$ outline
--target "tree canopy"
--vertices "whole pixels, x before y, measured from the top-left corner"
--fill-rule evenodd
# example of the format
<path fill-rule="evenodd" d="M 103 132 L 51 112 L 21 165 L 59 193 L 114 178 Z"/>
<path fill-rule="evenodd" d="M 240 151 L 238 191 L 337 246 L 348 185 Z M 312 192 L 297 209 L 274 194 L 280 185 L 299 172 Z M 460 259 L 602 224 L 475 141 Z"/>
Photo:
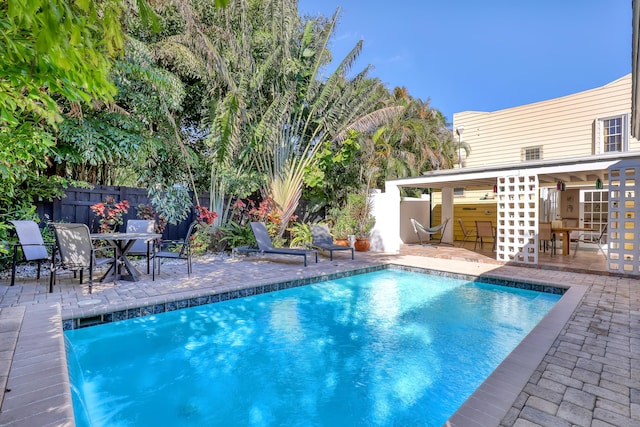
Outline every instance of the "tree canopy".
<path fill-rule="evenodd" d="M 385 180 L 452 166 L 457 150 L 444 116 L 425 101 L 412 98 L 404 88 L 388 89 L 371 74 L 370 67 L 352 69 L 364 45 L 359 41 L 341 61 L 335 62 L 329 47 L 341 10 L 329 17 L 300 17 L 297 0 L 160 0 L 152 2 L 121 0 L 92 1 L 84 0 L 12 0 L 0 3 L 0 22 L 4 36 L 0 41 L 2 74 L 0 81 L 0 182 L 9 189 L 0 197 L 0 224 L 6 219 L 31 215 L 30 204 L 36 199 L 57 196 L 65 182 L 146 186 L 156 205 L 170 212 L 177 221 L 190 208 L 187 191 L 210 193 L 210 209 L 219 213 L 218 223 L 226 222 L 234 200 L 259 193 L 261 198 L 270 200 L 282 234 L 304 198 L 307 211 L 319 212 L 341 204 L 349 192 L 383 184 Z"/>

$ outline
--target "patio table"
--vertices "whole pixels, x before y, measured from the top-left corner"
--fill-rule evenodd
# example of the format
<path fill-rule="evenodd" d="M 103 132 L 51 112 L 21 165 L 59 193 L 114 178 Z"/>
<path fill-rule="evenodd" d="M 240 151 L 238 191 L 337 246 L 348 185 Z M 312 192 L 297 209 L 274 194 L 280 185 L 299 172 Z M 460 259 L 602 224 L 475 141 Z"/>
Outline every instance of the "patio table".
<path fill-rule="evenodd" d="M 571 232 L 575 231 L 588 232 L 597 231 L 589 228 L 571 227 L 552 227 L 552 233 L 559 234 L 563 234 L 562 243 L 562 255 L 570 255 L 570 236 Z"/>
<path fill-rule="evenodd" d="M 100 281 L 104 281 L 108 278 L 119 279 L 131 281 L 140 281 L 140 273 L 131 263 L 127 256 L 127 254 L 136 240 L 142 240 L 149 242 L 156 239 L 160 239 L 163 235 L 156 233 L 133 233 L 117 232 L 115 233 L 94 233 L 90 234 L 92 241 L 102 240 L 107 242 L 116 249 L 116 263 L 112 264 Z M 122 274 L 122 270 L 115 265 L 123 266 L 128 274 Z"/>

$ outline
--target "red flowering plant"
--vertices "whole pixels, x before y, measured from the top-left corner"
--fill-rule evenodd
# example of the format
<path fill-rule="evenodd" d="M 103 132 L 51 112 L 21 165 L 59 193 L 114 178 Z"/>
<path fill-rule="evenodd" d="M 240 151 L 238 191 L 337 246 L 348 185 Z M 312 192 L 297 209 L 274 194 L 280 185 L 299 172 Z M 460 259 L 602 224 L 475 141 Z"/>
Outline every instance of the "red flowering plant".
<path fill-rule="evenodd" d="M 90 208 L 96 215 L 99 219 L 99 233 L 110 233 L 115 231 L 116 227 L 123 224 L 123 215 L 127 213 L 130 206 L 127 200 L 116 203 L 114 197 L 108 195 L 103 202 L 92 205 Z"/>
<path fill-rule="evenodd" d="M 205 223 L 209 225 L 213 224 L 218 215 L 215 211 L 210 211 L 208 208 L 197 205 L 196 207 L 197 217 L 197 221 L 201 223 Z"/>
<path fill-rule="evenodd" d="M 212 226 L 215 220 L 218 216 L 215 211 L 211 211 L 207 208 L 199 205 L 196 208 L 197 217 L 196 219 L 198 223 L 196 226 L 195 231 L 191 236 L 190 241 L 190 245 L 192 253 L 198 255 L 214 249 L 216 247 L 215 232 Z"/>

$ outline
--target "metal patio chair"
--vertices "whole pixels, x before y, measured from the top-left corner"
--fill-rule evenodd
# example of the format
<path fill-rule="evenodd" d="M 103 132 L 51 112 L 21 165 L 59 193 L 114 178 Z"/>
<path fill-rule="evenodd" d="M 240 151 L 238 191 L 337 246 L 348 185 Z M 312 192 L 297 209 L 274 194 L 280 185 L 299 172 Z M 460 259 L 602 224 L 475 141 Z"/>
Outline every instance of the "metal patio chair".
<path fill-rule="evenodd" d="M 592 233 L 586 233 L 580 234 L 578 238 L 575 240 L 576 244 L 573 256 L 575 257 L 581 242 L 583 244 L 592 244 L 597 246 L 598 251 L 602 253 L 605 258 L 607 258 L 607 255 L 604 251 L 603 246 L 606 245 L 607 234 L 607 230 L 608 224 L 606 224 L 598 236 L 594 238 Z"/>
<path fill-rule="evenodd" d="M 79 272 L 80 280 L 81 285 L 83 282 L 83 273 L 85 269 L 89 271 L 89 293 L 92 293 L 93 279 L 93 274 L 96 267 L 116 262 L 116 253 L 114 248 L 110 247 L 103 247 L 95 248 L 92 242 L 88 226 L 84 224 L 72 223 L 52 223 L 50 225 L 54 232 L 56 241 L 54 253 L 52 257 L 49 292 L 53 292 L 53 287 L 55 286 L 57 271 L 62 270 L 69 270 L 74 272 L 74 278 L 76 272 Z M 109 258 L 96 258 L 96 252 L 104 252 L 107 251 L 112 251 L 113 255 Z"/>
<path fill-rule="evenodd" d="M 478 241 L 479 241 L 482 249 L 483 245 L 483 238 L 493 238 L 493 244 L 492 249 L 495 250 L 496 244 L 496 238 L 494 229 L 491 221 L 476 221 L 476 239 L 474 245 L 474 252 L 476 249 Z"/>
<path fill-rule="evenodd" d="M 160 274 L 161 259 L 181 259 L 186 261 L 188 277 L 191 275 L 192 269 L 191 247 L 190 246 L 192 234 L 194 233 L 194 228 L 197 222 L 193 221 L 189 227 L 185 239 L 181 241 L 164 240 L 157 245 L 157 250 L 154 250 L 153 259 L 152 280 L 155 280 L 155 274 L 156 259 L 158 262 L 157 273 Z"/>
<path fill-rule="evenodd" d="M 146 257 L 147 263 L 147 274 L 150 274 L 150 261 L 153 254 L 153 249 L 154 245 L 152 241 L 146 241 L 138 238 L 133 244 L 127 253 L 128 255 L 141 256 Z M 155 220 L 127 220 L 126 233 L 155 233 Z"/>
<path fill-rule="evenodd" d="M 27 220 L 17 220 L 15 221 L 10 221 L 14 226 L 19 242 L 14 245 L 13 252 L 12 272 L 10 286 L 15 285 L 15 280 L 18 257 L 18 248 L 21 249 L 24 260 L 28 262 L 33 261 L 37 261 L 37 279 L 40 279 L 41 267 L 42 261 L 46 261 L 50 260 L 50 256 L 38 225 L 35 221 Z"/>
<path fill-rule="evenodd" d="M 307 249 L 283 248 L 275 248 L 272 243 L 271 238 L 268 233 L 266 226 L 263 222 L 251 222 L 251 226 L 258 248 L 245 246 L 233 249 L 237 252 L 247 254 L 251 253 L 268 254 L 278 254 L 283 255 L 302 256 L 304 260 L 304 266 L 307 267 L 307 255 L 314 255 L 316 264 L 318 261 L 318 257 L 317 250 Z"/>
<path fill-rule="evenodd" d="M 467 229 L 463 222 L 462 218 L 458 218 L 457 220 L 460 226 L 464 236 L 462 246 L 466 243 L 467 239 L 471 237 L 475 237 L 475 235 L 476 231 L 472 229 Z"/>

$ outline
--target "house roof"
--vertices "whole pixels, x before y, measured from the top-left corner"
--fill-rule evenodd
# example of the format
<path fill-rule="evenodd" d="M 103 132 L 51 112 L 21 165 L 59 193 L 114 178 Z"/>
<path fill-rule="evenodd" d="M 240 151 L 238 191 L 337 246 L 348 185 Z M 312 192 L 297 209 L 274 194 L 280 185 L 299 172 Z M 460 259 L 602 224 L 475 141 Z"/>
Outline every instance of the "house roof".
<path fill-rule="evenodd" d="M 498 177 L 537 174 L 540 186 L 553 186 L 559 181 L 563 181 L 568 185 L 579 185 L 594 181 L 599 178 L 606 182 L 608 168 L 624 159 L 640 161 L 640 153 L 616 153 L 612 155 L 591 156 L 569 160 L 535 161 L 468 168 L 460 168 L 425 172 L 422 176 L 387 181 L 388 184 L 395 185 L 399 187 L 430 188 L 443 188 L 447 187 L 464 188 L 469 190 L 492 188 Z"/>

